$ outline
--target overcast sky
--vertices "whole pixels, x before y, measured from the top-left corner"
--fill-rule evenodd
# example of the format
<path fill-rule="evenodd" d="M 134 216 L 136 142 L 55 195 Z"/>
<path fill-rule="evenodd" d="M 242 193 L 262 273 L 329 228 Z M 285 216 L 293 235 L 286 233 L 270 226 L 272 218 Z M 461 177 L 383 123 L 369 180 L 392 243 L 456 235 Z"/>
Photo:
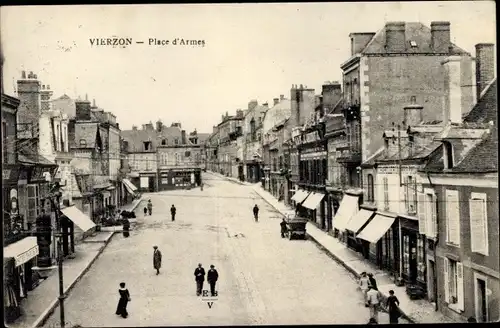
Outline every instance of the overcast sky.
<path fill-rule="evenodd" d="M 234 113 L 237 108 L 246 108 L 249 100 L 254 99 L 272 104 L 272 99 L 282 94 L 289 97 L 291 84 L 302 84 L 315 88 L 319 94 L 323 81 L 341 80 L 340 64 L 349 58 L 350 42 L 348 35 L 352 32 L 375 32 L 382 28 L 386 21 L 419 21 L 429 26 L 431 21 L 451 21 L 451 40 L 474 55 L 474 44 L 482 42 L 495 42 L 495 5 L 493 1 L 447 2 L 329 3 L 174 5 L 100 6 L 63 6 L 1 7 L 1 34 L 5 57 L 4 74 L 6 93 L 13 95 L 14 81 L 21 77 L 21 70 L 34 71 L 44 84 L 50 84 L 56 98 L 65 93 L 71 97 L 88 95 L 90 99 L 96 99 L 97 105 L 115 114 L 122 129 L 160 119 L 166 124 L 179 120 L 188 132 L 195 128 L 200 132 L 211 132 L 213 125 L 219 123 L 222 112 Z M 205 46 L 154 46 L 134 44 L 125 48 L 91 47 L 89 38 L 106 38 L 111 36 L 128 37 L 147 43 L 149 38 L 169 40 L 176 38 L 205 41 Z"/>

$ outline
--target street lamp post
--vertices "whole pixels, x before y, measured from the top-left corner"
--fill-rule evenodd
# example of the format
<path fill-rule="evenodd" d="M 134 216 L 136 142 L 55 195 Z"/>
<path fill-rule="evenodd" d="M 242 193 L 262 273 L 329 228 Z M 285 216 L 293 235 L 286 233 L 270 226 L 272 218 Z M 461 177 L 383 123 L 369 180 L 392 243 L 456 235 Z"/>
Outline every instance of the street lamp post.
<path fill-rule="evenodd" d="M 57 238 L 57 257 L 58 267 L 59 289 L 59 295 L 60 323 L 60 328 L 65 328 L 65 323 L 64 302 L 65 296 L 64 292 L 63 275 L 62 236 L 63 238 L 62 230 L 60 212 L 60 204 L 61 192 L 57 183 L 51 188 L 51 192 L 49 196 L 51 203 L 51 207 L 55 214 L 56 230 L 54 234 Z"/>

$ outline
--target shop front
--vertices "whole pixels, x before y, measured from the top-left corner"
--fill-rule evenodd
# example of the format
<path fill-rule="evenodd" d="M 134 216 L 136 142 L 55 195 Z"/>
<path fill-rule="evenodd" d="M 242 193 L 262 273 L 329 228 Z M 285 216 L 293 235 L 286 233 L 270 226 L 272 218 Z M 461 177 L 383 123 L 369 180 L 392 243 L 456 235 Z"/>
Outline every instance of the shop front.
<path fill-rule="evenodd" d="M 138 179 L 139 183 L 139 190 L 143 192 L 154 192 L 157 190 L 156 185 L 157 178 L 157 174 L 153 173 L 143 173 L 141 172 Z"/>
<path fill-rule="evenodd" d="M 356 236 L 359 239 L 363 241 L 363 251 L 366 258 L 377 265 L 380 269 L 384 269 L 394 273 L 398 273 L 399 260 L 398 239 L 398 224 L 396 219 L 394 216 L 387 213 L 375 211 L 372 217 Z"/>
<path fill-rule="evenodd" d="M 426 263 L 425 248 L 425 237 L 419 233 L 418 219 L 411 219 L 413 218 L 399 216 L 398 218 L 400 226 L 401 236 L 400 240 L 401 250 L 401 262 L 400 271 L 401 277 L 407 286 L 413 286 L 423 291 L 427 291 Z"/>
<path fill-rule="evenodd" d="M 201 175 L 201 168 L 187 168 L 185 169 L 177 169 L 161 170 L 158 172 L 159 180 L 159 190 L 168 190 L 181 189 L 193 187 L 197 185 L 201 185 L 202 180 Z"/>
<path fill-rule="evenodd" d="M 361 207 L 359 211 L 354 215 L 351 218 L 346 224 L 345 226 L 347 241 L 348 246 L 353 249 L 357 251 L 362 253 L 365 258 L 369 259 L 369 243 L 362 239 L 357 238 L 358 233 L 365 227 L 375 214 L 375 210 L 365 207 Z"/>
<path fill-rule="evenodd" d="M 36 264 L 36 258 L 39 253 L 39 249 L 36 237 L 27 236 L 22 239 L 9 245 L 4 248 L 4 304 L 5 314 L 8 324 L 17 319 L 21 314 L 19 306 L 21 299 L 26 298 L 29 290 L 30 292 L 36 283 L 33 278 L 32 269 Z"/>
<path fill-rule="evenodd" d="M 332 233 L 336 237 L 335 231 L 333 228 L 333 220 L 340 206 L 343 194 L 342 190 L 339 188 L 328 186 L 324 189 L 326 190 L 326 211 L 327 231 Z"/>
<path fill-rule="evenodd" d="M 135 198 L 138 191 L 138 189 L 129 179 L 125 178 L 122 181 L 123 188 L 125 189 L 124 202 L 127 204 L 131 202 L 133 198 Z"/>
<path fill-rule="evenodd" d="M 344 194 L 340 203 L 340 205 L 333 219 L 333 227 L 335 230 L 335 234 L 338 238 L 349 246 L 357 250 L 357 246 L 355 246 L 347 241 L 352 239 L 352 233 L 346 230 L 346 226 L 353 216 L 357 214 L 359 210 L 359 196 L 357 195 Z"/>
<path fill-rule="evenodd" d="M 325 195 L 324 191 L 316 189 L 310 193 L 306 200 L 303 202 L 302 206 L 310 211 L 310 219 L 314 221 L 318 227 L 322 229 L 326 229 L 325 210 Z"/>

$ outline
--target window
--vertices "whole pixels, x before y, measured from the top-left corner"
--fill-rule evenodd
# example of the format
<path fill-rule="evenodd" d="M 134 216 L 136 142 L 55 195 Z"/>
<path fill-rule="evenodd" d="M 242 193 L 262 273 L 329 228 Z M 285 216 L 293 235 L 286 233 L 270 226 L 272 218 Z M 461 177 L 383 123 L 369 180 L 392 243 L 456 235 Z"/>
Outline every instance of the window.
<path fill-rule="evenodd" d="M 373 202 L 374 200 L 374 189 L 373 176 L 372 174 L 368 174 L 367 179 L 368 190 L 367 197 L 367 201 L 369 202 Z"/>
<path fill-rule="evenodd" d="M 446 243 L 456 246 L 460 246 L 460 224 L 459 201 L 458 190 L 446 190 Z"/>
<path fill-rule="evenodd" d="M 4 162 L 6 162 L 5 159 L 11 154 L 8 154 L 7 139 L 7 126 L 6 122 L 2 122 L 2 143 L 4 155 Z"/>
<path fill-rule="evenodd" d="M 61 150 L 60 146 L 62 142 L 60 125 L 57 125 L 56 127 L 57 132 L 56 137 L 56 151 L 62 151 L 62 148 Z"/>
<path fill-rule="evenodd" d="M 388 179 L 387 177 L 383 177 L 383 184 L 384 202 L 384 210 L 389 210 L 389 192 L 388 183 Z"/>
<path fill-rule="evenodd" d="M 444 260 L 445 292 L 445 302 L 447 302 L 450 308 L 459 311 L 463 311 L 464 307 L 464 292 L 463 271 L 463 267 L 462 263 L 456 261 L 445 257 Z"/>
<path fill-rule="evenodd" d="M 437 234 L 437 205 L 436 198 L 435 194 L 431 191 L 427 191 L 424 198 L 425 202 L 424 206 L 425 206 L 426 233 L 427 238 L 436 238 Z"/>
<path fill-rule="evenodd" d="M 147 151 L 153 150 L 151 149 L 152 147 L 152 142 L 150 141 L 145 141 L 147 142 L 143 142 L 144 146 L 144 150 Z"/>
<path fill-rule="evenodd" d="M 180 155 L 179 153 L 175 153 L 175 165 L 179 165 L 180 163 Z"/>
<path fill-rule="evenodd" d="M 35 184 L 30 184 L 28 185 L 27 186 L 27 196 L 28 201 L 27 222 L 35 222 L 36 218 L 39 214 L 39 207 L 40 209 L 39 199 L 40 195 L 39 194 L 39 186 Z"/>
<path fill-rule="evenodd" d="M 167 140 L 166 139 L 162 139 L 161 144 L 162 145 L 166 145 L 167 144 Z"/>
<path fill-rule="evenodd" d="M 470 222 L 471 244 L 471 251 L 482 254 L 488 256 L 488 243 L 487 210 L 487 195 L 483 193 L 471 193 L 471 197 L 469 200 Z"/>
<path fill-rule="evenodd" d="M 279 156 L 279 168 L 280 170 L 283 169 L 283 157 L 281 156 Z"/>
<path fill-rule="evenodd" d="M 67 128 L 65 125 L 63 128 L 62 148 L 62 151 L 67 152 L 68 150 L 66 149 L 66 145 L 67 135 L 68 137 L 67 132 Z"/>
<path fill-rule="evenodd" d="M 411 176 L 407 176 L 406 178 L 405 191 L 404 196 L 405 194 L 405 207 L 407 211 L 408 214 L 414 214 L 416 213 L 417 201 L 417 192 L 416 179 L 415 179 Z"/>
<path fill-rule="evenodd" d="M 174 141 L 176 146 L 177 145 L 179 144 L 179 139 L 177 138 L 176 137 Z"/>
<path fill-rule="evenodd" d="M 164 153 L 162 153 L 161 156 L 161 165 L 167 165 L 168 161 L 168 154 Z"/>
<path fill-rule="evenodd" d="M 444 168 L 447 169 L 452 169 L 453 167 L 453 148 L 451 143 L 446 141 L 444 141 L 443 144 L 443 154 Z"/>

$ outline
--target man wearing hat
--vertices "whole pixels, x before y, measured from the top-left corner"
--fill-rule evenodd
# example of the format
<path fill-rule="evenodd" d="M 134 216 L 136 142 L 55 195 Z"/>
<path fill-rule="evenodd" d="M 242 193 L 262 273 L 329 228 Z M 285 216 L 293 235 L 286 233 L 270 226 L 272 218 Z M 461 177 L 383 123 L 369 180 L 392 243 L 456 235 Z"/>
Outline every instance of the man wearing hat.
<path fill-rule="evenodd" d="M 153 263 L 154 267 L 157 271 L 156 275 L 159 275 L 160 271 L 159 270 L 161 267 L 162 255 L 159 249 L 158 250 L 158 246 L 154 246 Z"/>
<path fill-rule="evenodd" d="M 194 272 L 196 284 L 197 284 L 197 292 L 196 290 L 197 296 L 200 296 L 202 292 L 203 284 L 204 283 L 205 271 L 200 262 Z"/>
<path fill-rule="evenodd" d="M 218 279 L 218 273 L 214 266 L 215 265 L 210 265 L 210 269 L 207 274 L 207 280 L 210 285 L 211 292 L 211 296 L 216 296 L 215 293 L 215 286 Z"/>

